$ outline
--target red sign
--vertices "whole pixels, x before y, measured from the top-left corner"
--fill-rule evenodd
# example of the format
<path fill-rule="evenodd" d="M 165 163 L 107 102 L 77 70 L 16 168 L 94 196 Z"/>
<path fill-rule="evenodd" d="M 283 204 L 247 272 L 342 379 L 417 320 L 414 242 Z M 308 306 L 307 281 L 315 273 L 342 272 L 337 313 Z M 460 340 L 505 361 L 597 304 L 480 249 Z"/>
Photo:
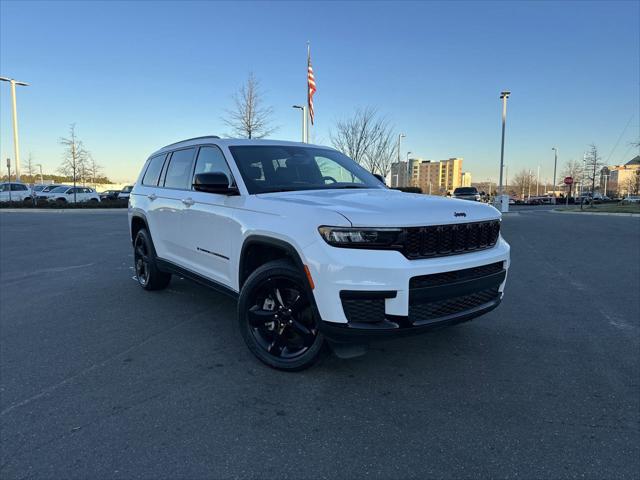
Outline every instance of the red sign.
<path fill-rule="evenodd" d="M 564 178 L 564 184 L 569 185 L 571 185 L 573 182 L 573 178 L 569 176 L 568 176 Z"/>

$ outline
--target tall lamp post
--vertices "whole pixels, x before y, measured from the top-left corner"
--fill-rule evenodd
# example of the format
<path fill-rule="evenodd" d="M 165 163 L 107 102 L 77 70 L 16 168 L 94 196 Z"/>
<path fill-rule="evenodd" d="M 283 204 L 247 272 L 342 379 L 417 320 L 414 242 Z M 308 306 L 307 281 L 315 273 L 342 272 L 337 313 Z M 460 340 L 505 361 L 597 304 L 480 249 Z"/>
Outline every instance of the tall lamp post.
<path fill-rule="evenodd" d="M 551 147 L 554 152 L 554 164 L 553 183 L 553 190 L 554 194 L 553 195 L 555 199 L 556 181 L 557 159 L 557 148 L 555 147 Z"/>
<path fill-rule="evenodd" d="M 15 87 L 17 85 L 24 86 L 28 86 L 27 83 L 4 77 L 0 77 L 1 81 L 9 82 L 11 87 L 12 103 L 12 114 L 13 130 L 14 150 L 16 181 L 20 181 L 20 168 L 19 145 L 19 141 L 17 117 L 16 92 Z"/>
<path fill-rule="evenodd" d="M 302 142 L 304 143 L 308 143 L 307 121 L 307 117 L 306 106 L 300 105 L 293 105 L 292 107 L 296 109 L 300 109 L 302 114 Z"/>
<path fill-rule="evenodd" d="M 35 165 L 39 167 L 40 175 L 40 183 L 43 184 L 43 179 L 42 168 L 42 164 L 37 164 Z"/>
<path fill-rule="evenodd" d="M 504 157 L 505 130 L 506 124 L 507 100 L 511 92 L 506 90 L 501 92 L 500 97 L 503 101 L 502 116 L 502 127 L 501 150 L 500 167 L 499 180 L 499 184 L 498 193 L 501 197 L 503 193 L 503 179 Z M 502 198 L 500 200 L 502 203 Z"/>
<path fill-rule="evenodd" d="M 401 165 L 401 139 L 407 136 L 401 132 L 398 136 L 398 150 L 397 157 L 398 165 L 398 169 L 400 169 Z M 399 182 L 400 178 L 398 176 L 398 184 Z M 406 173 L 408 174 L 408 167 Z"/>

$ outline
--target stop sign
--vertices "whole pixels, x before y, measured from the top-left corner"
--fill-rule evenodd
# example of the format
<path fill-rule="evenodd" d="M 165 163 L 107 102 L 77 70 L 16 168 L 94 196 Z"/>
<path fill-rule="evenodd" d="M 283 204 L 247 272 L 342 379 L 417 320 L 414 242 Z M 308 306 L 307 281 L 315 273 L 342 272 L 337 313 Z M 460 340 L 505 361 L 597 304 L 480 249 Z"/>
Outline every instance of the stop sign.
<path fill-rule="evenodd" d="M 571 185 L 573 182 L 573 178 L 569 176 L 568 176 L 564 178 L 564 183 L 567 185 Z"/>

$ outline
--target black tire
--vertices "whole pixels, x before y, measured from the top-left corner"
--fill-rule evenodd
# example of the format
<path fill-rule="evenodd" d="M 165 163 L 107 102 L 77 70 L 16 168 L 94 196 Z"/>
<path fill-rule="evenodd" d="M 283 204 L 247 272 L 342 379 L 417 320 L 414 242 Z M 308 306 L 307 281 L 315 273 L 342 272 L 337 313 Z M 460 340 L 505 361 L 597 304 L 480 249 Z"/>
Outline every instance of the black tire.
<path fill-rule="evenodd" d="M 318 327 L 320 320 L 313 303 L 305 275 L 289 261 L 279 260 L 266 263 L 251 274 L 242 287 L 238 303 L 238 320 L 241 333 L 249 349 L 260 361 L 273 368 L 286 371 L 299 371 L 310 367 L 317 362 L 324 350 L 324 338 Z"/>
<path fill-rule="evenodd" d="M 91 199 L 88 201 L 93 204 L 96 204 L 100 201 L 94 198 Z"/>
<path fill-rule="evenodd" d="M 171 274 L 166 272 L 160 271 L 157 266 L 155 251 L 150 235 L 146 229 L 140 229 L 136 235 L 134 242 L 134 268 L 138 283 L 143 289 L 151 291 L 164 289 L 169 285 L 171 278 Z"/>

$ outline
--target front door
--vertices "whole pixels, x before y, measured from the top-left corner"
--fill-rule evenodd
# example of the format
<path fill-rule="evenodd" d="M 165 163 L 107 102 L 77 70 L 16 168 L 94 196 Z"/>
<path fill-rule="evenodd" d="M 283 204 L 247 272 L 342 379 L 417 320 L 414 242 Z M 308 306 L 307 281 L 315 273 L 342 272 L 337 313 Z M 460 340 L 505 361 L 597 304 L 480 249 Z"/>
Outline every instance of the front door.
<path fill-rule="evenodd" d="M 233 238 L 240 238 L 239 227 L 235 221 L 233 203 L 238 198 L 220 194 L 201 192 L 193 190 L 189 193 L 189 197 L 194 203 L 184 209 L 184 234 L 189 246 L 186 268 L 226 286 L 231 286 L 232 269 L 230 260 Z M 213 145 L 199 147 L 194 174 L 220 172 L 225 174 L 233 182 L 231 174 L 222 152 L 218 147 Z"/>

